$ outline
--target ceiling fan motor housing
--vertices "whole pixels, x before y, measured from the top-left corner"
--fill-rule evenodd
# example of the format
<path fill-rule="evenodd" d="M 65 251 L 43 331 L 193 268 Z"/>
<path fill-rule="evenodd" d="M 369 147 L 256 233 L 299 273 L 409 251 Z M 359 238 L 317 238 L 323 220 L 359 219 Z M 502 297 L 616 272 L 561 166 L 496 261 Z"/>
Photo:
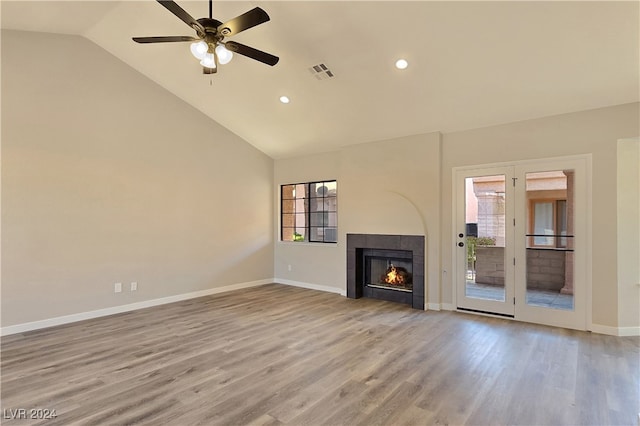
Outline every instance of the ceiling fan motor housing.
<path fill-rule="evenodd" d="M 224 36 L 230 33 L 230 29 L 225 27 L 218 31 L 218 27 L 222 25 L 222 22 L 212 18 L 201 18 L 197 20 L 205 29 L 205 34 L 201 37 L 208 42 L 213 42 L 223 40 Z M 213 38 L 213 40 L 211 41 L 207 38 Z"/>

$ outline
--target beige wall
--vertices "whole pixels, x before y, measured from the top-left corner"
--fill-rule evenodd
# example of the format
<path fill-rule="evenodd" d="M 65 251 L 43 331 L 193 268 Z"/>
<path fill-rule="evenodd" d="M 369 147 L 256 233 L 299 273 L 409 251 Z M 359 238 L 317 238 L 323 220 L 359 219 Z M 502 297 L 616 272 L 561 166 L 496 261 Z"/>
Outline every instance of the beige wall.
<path fill-rule="evenodd" d="M 616 262 L 612 261 L 616 256 L 617 241 L 616 212 L 612 206 L 616 206 L 616 145 L 619 138 L 636 136 L 639 131 L 639 104 L 636 103 L 507 124 L 461 132 L 448 133 L 443 136 L 442 191 L 443 209 L 443 268 L 448 271 L 451 265 L 452 229 L 452 200 L 451 169 L 455 167 L 592 153 L 592 157 L 593 243 L 592 288 L 593 309 L 592 323 L 600 325 L 614 327 L 618 325 L 618 296 Z M 443 302 L 452 303 L 451 273 L 446 273 L 443 282 Z"/>
<path fill-rule="evenodd" d="M 440 133 L 433 133 L 347 147 L 330 153 L 275 161 L 275 185 L 334 178 L 338 180 L 338 216 L 339 238 L 338 244 L 311 244 L 287 242 L 277 242 L 275 253 L 275 275 L 280 279 L 335 288 L 344 292 L 346 284 L 346 233 L 410 234 L 426 236 L 425 282 L 428 287 L 428 300 L 439 300 L 439 282 L 440 198 L 439 185 Z"/>
<path fill-rule="evenodd" d="M 617 267 L 618 279 L 619 327 L 637 327 L 640 322 L 640 139 L 618 140 L 617 150 L 618 170 L 617 179 L 617 213 L 618 257 Z"/>
<path fill-rule="evenodd" d="M 73 36 L 6 31 L 2 35 L 2 326 L 12 325 L 273 277 L 273 160 L 86 39 Z M 114 294 L 114 282 L 123 282 L 124 293 Z M 131 281 L 138 282 L 138 292 L 128 290 Z"/>
<path fill-rule="evenodd" d="M 286 184 L 337 179 L 338 230 L 342 230 L 340 214 L 343 200 L 342 187 L 340 179 L 340 157 L 338 152 L 333 152 L 296 158 L 284 159 L 275 161 L 274 172 L 274 183 L 272 192 L 275 201 L 273 212 L 274 221 L 278 226 L 274 226 L 275 252 L 274 271 L 276 279 L 285 280 L 314 285 L 333 288 L 338 292 L 346 288 L 345 279 L 340 276 L 346 244 L 340 235 L 337 244 L 323 243 L 285 242 L 280 241 L 279 228 L 279 195 L 280 185 Z M 287 269 L 291 264 L 291 272 Z"/>
<path fill-rule="evenodd" d="M 618 289 L 616 254 L 618 245 L 618 231 L 615 212 L 617 176 L 617 139 L 639 134 L 639 104 L 629 104 L 538 119 L 442 135 L 442 144 L 439 134 L 421 135 L 348 147 L 332 153 L 275 161 L 275 184 L 338 178 L 340 243 L 330 246 L 276 242 L 275 273 L 277 278 L 344 289 L 345 273 L 345 233 L 425 233 L 427 238 L 427 267 L 428 302 L 432 304 L 442 303 L 445 307 L 453 304 L 451 279 L 452 215 L 451 173 L 454 167 L 587 154 L 592 154 L 593 243 L 593 259 L 608 259 L 592 263 L 592 324 L 608 327 L 626 326 L 639 327 L 637 295 L 635 286 Z M 634 244 L 629 239 L 624 244 Z M 291 263 L 292 271 L 286 269 Z"/>

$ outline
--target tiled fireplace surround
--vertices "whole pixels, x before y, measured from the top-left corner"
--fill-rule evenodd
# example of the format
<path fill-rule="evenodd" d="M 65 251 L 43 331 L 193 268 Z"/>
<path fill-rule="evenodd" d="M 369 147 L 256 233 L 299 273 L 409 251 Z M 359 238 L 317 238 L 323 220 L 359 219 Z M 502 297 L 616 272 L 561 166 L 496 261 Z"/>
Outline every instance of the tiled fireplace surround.
<path fill-rule="evenodd" d="M 351 234 L 347 234 L 347 298 L 358 298 L 363 297 L 364 277 L 364 262 L 363 249 L 407 250 L 412 252 L 413 272 L 413 291 L 411 295 L 393 290 L 382 289 L 374 291 L 373 297 L 386 300 L 412 304 L 412 308 L 424 310 L 425 303 L 424 286 L 424 249 L 425 237 L 413 235 L 352 234 Z"/>

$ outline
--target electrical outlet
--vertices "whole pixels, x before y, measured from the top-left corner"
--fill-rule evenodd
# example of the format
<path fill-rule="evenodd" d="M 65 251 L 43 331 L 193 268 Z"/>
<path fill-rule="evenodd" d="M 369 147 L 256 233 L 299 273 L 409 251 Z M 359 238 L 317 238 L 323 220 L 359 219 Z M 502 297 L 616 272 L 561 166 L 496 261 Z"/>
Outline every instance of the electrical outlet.
<path fill-rule="evenodd" d="M 122 292 L 122 283 L 115 283 L 114 286 L 114 291 L 115 293 L 119 293 Z"/>
<path fill-rule="evenodd" d="M 137 282 L 131 282 L 130 287 L 130 291 L 137 291 Z"/>
<path fill-rule="evenodd" d="M 288 266 L 288 270 L 289 272 L 292 271 L 292 265 L 289 264 Z"/>

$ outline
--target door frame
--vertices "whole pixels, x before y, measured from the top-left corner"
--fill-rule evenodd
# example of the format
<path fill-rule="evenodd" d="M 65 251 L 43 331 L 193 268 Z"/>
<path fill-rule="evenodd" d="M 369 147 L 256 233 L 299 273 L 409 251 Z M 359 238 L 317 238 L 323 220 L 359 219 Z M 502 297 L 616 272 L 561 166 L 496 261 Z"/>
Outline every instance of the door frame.
<path fill-rule="evenodd" d="M 516 170 L 521 166 L 533 166 L 556 162 L 582 161 L 584 169 L 584 204 L 586 208 L 584 215 L 584 254 L 585 264 L 581 276 L 585 279 L 581 283 L 584 293 L 584 325 L 579 327 L 563 324 L 534 321 L 538 323 L 567 328 L 576 328 L 582 330 L 592 330 L 592 310 L 593 306 L 592 291 L 592 278 L 593 274 L 592 263 L 592 154 L 581 154 L 568 156 L 543 158 L 512 161 L 453 167 L 451 171 L 452 192 L 451 203 L 452 212 L 451 245 L 451 278 L 452 310 L 467 313 L 533 322 L 528 318 L 522 318 L 517 315 L 517 304 L 523 303 L 525 300 L 517 300 L 514 318 L 506 317 L 489 313 L 476 312 L 465 310 L 458 310 L 458 286 L 460 270 L 457 265 L 457 240 L 457 214 L 458 194 L 457 175 L 461 170 L 470 172 L 474 170 L 507 167 L 512 167 Z M 517 288 L 519 283 L 514 283 L 516 295 L 522 291 Z"/>

